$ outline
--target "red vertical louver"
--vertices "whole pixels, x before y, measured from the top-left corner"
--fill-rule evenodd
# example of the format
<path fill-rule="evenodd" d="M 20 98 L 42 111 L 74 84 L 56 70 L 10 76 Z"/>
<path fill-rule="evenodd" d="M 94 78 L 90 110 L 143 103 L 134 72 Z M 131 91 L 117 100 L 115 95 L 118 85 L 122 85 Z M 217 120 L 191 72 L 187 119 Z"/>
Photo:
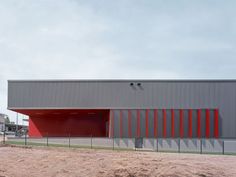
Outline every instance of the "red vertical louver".
<path fill-rule="evenodd" d="M 158 130 L 157 132 L 158 122 L 158 111 L 156 108 L 154 111 L 154 137 L 156 137 L 157 139 L 158 133 L 157 134 Z"/>
<path fill-rule="evenodd" d="M 167 137 L 166 136 L 166 109 L 163 109 L 163 138 Z"/>
<path fill-rule="evenodd" d="M 131 120 L 131 110 L 128 110 L 128 129 L 130 139 L 132 136 L 131 127 L 132 129 Z"/>
<path fill-rule="evenodd" d="M 146 132 L 146 138 L 148 138 L 149 134 L 149 124 L 148 120 L 149 114 L 149 110 L 147 109 L 145 114 L 145 118 Z"/>
<path fill-rule="evenodd" d="M 137 131 L 136 134 L 137 132 L 137 137 L 140 137 L 140 110 L 137 110 L 137 125 L 136 129 L 137 127 Z"/>
<path fill-rule="evenodd" d="M 188 112 L 188 137 L 191 138 L 192 138 L 192 110 L 191 108 Z"/>
<path fill-rule="evenodd" d="M 210 110 L 208 109 L 206 109 L 206 135 L 205 133 L 206 138 L 209 138 L 210 136 Z"/>
<path fill-rule="evenodd" d="M 124 136 L 123 135 L 123 127 L 122 114 L 122 110 L 120 110 L 120 137 Z"/>
<path fill-rule="evenodd" d="M 198 109 L 197 112 L 197 137 L 200 138 L 201 138 L 201 109 Z"/>
<path fill-rule="evenodd" d="M 220 110 L 216 109 L 214 111 L 214 137 L 217 138 L 219 137 L 219 111 Z"/>
<path fill-rule="evenodd" d="M 171 135 L 173 139 L 175 136 L 175 126 L 174 113 L 174 109 L 171 109 Z"/>
<path fill-rule="evenodd" d="M 179 128 L 180 132 L 178 133 L 180 133 L 180 137 L 183 138 L 184 134 L 183 125 L 183 111 L 181 108 L 179 111 L 180 116 L 179 114 L 180 121 L 179 119 L 180 123 L 180 127 Z"/>

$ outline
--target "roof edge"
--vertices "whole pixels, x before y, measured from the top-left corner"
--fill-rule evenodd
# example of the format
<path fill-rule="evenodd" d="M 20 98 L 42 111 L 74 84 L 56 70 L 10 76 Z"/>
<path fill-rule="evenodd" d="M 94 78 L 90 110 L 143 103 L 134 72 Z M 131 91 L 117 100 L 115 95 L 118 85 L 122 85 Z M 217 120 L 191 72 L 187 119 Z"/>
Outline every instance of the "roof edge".
<path fill-rule="evenodd" d="M 30 80 L 8 80 L 8 82 L 236 82 L 236 79 L 44 79 L 32 80 L 28 79 Z"/>

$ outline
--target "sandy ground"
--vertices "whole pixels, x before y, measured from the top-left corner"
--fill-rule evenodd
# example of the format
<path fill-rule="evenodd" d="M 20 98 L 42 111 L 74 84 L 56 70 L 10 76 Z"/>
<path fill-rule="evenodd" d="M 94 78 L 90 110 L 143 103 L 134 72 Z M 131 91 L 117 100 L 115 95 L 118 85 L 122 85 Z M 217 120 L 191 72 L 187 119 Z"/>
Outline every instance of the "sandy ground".
<path fill-rule="evenodd" d="M 78 149 L 43 147 L 24 148 L 22 147 L 6 147 L 0 146 L 0 177 L 40 177 L 45 176 L 43 177 L 53 176 L 51 177 L 78 176 L 84 177 L 101 176 L 125 176 L 129 177 L 140 176 L 198 176 L 202 177 L 207 176 L 236 176 L 236 156 L 209 155 L 189 154 L 165 153 L 148 152 L 126 151 L 98 150 L 82 149 Z"/>
<path fill-rule="evenodd" d="M 0 143 L 3 142 L 4 139 L 3 135 L 0 135 Z M 5 137 L 5 141 L 7 141 L 7 137 Z"/>

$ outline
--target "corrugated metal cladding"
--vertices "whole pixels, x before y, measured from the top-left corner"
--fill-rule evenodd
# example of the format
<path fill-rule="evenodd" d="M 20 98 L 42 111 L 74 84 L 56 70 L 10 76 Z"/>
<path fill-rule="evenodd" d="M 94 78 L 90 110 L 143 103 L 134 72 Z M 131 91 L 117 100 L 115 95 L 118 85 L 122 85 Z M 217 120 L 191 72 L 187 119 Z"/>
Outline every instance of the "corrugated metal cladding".
<path fill-rule="evenodd" d="M 236 137 L 236 81 L 232 80 L 214 81 L 193 81 L 167 81 L 149 80 L 144 81 L 112 80 L 108 81 L 104 80 L 82 81 L 70 81 L 8 81 L 8 109 L 39 109 L 43 108 L 48 109 L 53 108 L 64 109 L 62 108 L 96 109 L 100 108 L 107 109 L 164 109 L 198 109 L 200 108 L 205 109 L 209 108 L 210 109 L 218 108 L 219 110 L 221 125 L 221 136 L 224 137 L 231 138 Z M 133 86 L 129 85 L 133 82 Z M 140 86 L 136 85 L 140 82 Z"/>
<path fill-rule="evenodd" d="M 139 110 L 140 115 L 139 119 L 137 110 L 119 110 L 113 109 L 111 115 L 111 137 L 121 137 L 125 138 L 136 137 L 159 138 L 215 138 L 215 130 L 219 131 L 219 135 L 221 135 L 221 129 L 216 129 L 214 125 L 216 120 L 214 114 L 214 110 L 209 110 L 209 125 L 207 130 L 206 121 L 206 110 L 202 109 L 200 111 L 201 114 L 199 118 L 200 120 L 200 124 L 198 124 L 198 117 L 197 115 L 199 110 L 178 110 L 164 109 L 166 112 L 166 118 L 163 114 L 163 109 L 149 109 L 147 110 L 143 109 Z M 182 118 L 182 122 L 180 122 L 180 111 L 183 111 Z M 191 111 L 191 120 L 189 114 Z M 154 115 L 156 110 L 156 116 Z M 164 126 L 164 121 L 166 122 Z M 172 119 L 173 116 L 174 122 Z M 182 124 L 182 126 L 179 125 Z"/>

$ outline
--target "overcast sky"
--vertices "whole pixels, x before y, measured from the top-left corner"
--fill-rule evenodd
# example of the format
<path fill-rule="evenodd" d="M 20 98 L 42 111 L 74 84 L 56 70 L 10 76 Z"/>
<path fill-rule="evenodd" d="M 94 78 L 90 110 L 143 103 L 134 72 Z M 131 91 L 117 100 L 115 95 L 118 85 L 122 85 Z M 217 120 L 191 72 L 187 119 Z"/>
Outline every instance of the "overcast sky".
<path fill-rule="evenodd" d="M 11 116 L 11 120 L 15 120 L 15 114 L 7 110 L 7 80 L 12 79 L 57 79 L 132 78 L 181 79 L 192 78 L 196 79 L 219 78 L 236 78 L 236 0 L 230 0 L 117 0 L 30 0 L 0 0 L 0 112 L 6 113 Z"/>

